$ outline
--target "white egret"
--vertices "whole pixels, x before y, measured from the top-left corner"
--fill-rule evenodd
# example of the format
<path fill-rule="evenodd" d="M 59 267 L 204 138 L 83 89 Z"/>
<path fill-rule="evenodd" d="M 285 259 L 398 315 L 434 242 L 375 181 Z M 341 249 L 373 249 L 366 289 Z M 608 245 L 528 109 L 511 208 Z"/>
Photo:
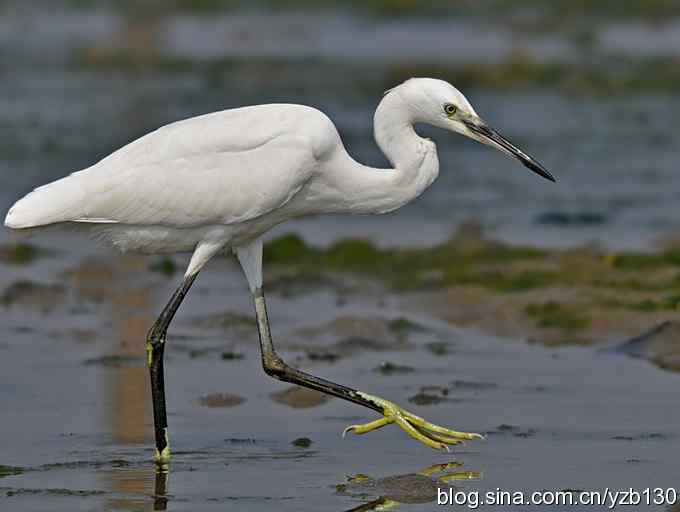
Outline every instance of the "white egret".
<path fill-rule="evenodd" d="M 445 81 L 415 77 L 386 92 L 374 115 L 374 137 L 394 168 L 386 169 L 370 168 L 350 158 L 333 123 L 321 112 L 305 105 L 273 104 L 245 107 L 208 114 L 169 124 L 123 147 L 91 167 L 38 188 L 15 203 L 6 216 L 5 225 L 16 230 L 61 223 L 86 224 L 94 234 L 119 249 L 153 253 L 193 252 L 182 282 L 150 330 L 146 340 L 152 392 L 157 462 L 164 464 L 170 459 L 164 387 L 163 356 L 168 326 L 200 270 L 217 252 L 233 250 L 243 269 L 254 300 L 264 371 L 274 378 L 304 386 L 375 410 L 382 418 L 362 425 L 352 425 L 345 430 L 362 434 L 395 422 L 413 438 L 439 450 L 467 439 L 479 439 L 481 435 L 450 430 L 430 423 L 389 401 L 291 368 L 274 350 L 262 284 L 262 235 L 278 224 L 294 218 L 325 213 L 380 214 L 392 211 L 417 198 L 438 177 L 439 165 L 435 143 L 416 134 L 414 124 L 425 123 L 470 137 L 516 158 L 538 175 L 553 181 L 551 173 L 484 123 L 461 92 Z"/>

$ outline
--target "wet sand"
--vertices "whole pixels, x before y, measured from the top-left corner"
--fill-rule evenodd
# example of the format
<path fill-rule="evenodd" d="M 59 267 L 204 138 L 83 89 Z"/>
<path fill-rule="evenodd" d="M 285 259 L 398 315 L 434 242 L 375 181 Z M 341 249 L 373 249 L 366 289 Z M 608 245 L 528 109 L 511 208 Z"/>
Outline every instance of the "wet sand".
<path fill-rule="evenodd" d="M 432 510 L 432 480 L 417 474 L 432 464 L 463 463 L 452 470 L 474 472 L 469 479 L 451 482 L 463 490 L 543 490 L 666 487 L 677 486 L 680 410 L 677 406 L 678 374 L 663 371 L 644 360 L 593 347 L 548 347 L 485 335 L 478 329 L 458 329 L 405 306 L 409 301 L 378 289 L 354 293 L 329 288 L 290 294 L 270 293 L 270 312 L 274 333 L 285 359 L 311 372 L 393 400 L 436 423 L 487 434 L 487 440 L 453 448 L 450 454 L 437 453 L 411 440 L 394 425 L 364 436 L 340 435 L 346 425 L 375 419 L 372 412 L 338 400 L 317 400 L 265 376 L 261 369 L 247 288 L 239 270 L 224 259 L 216 260 L 200 277 L 169 334 L 166 367 L 171 444 L 175 457 L 167 480 L 156 477 L 151 459 L 151 421 L 147 371 L 144 365 L 144 334 L 178 279 L 147 270 L 154 259 L 115 256 L 100 249 L 76 256 L 64 240 L 54 254 L 24 266 L 0 264 L 3 291 L 21 277 L 49 286 L 54 296 L 39 294 L 40 301 L 3 306 L 0 345 L 0 401 L 3 411 L 0 427 L 0 499 L 8 510 L 350 510 L 392 493 L 405 510 Z M 348 485 L 347 475 L 369 475 L 377 485 Z"/>

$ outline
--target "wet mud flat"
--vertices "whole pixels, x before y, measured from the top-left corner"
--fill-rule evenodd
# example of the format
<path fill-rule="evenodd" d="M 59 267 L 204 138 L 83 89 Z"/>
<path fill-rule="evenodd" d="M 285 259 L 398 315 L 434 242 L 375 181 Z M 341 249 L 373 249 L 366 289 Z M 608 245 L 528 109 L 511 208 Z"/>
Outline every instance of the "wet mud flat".
<path fill-rule="evenodd" d="M 487 438 L 440 454 L 414 442 L 393 425 L 363 436 L 340 437 L 345 426 L 375 419 L 374 413 L 336 399 L 328 399 L 270 379 L 262 373 L 247 288 L 238 268 L 219 258 L 201 275 L 169 334 L 166 367 L 171 446 L 175 457 L 168 475 L 156 475 L 151 461 L 152 431 L 147 371 L 144 362 L 144 335 L 178 278 L 171 261 L 115 256 L 94 248 L 77 256 L 63 239 L 51 254 L 41 254 L 21 264 L 7 260 L 0 267 L 4 297 L 0 330 L 0 399 L 3 409 L 0 431 L 0 501 L 7 510 L 359 510 L 389 505 L 407 510 L 433 510 L 436 487 L 483 492 L 489 490 L 593 490 L 677 486 L 680 410 L 677 406 L 678 376 L 638 357 L 628 357 L 616 342 L 578 346 L 526 343 L 526 337 L 499 338 L 481 324 L 464 327 L 413 305 L 414 295 L 341 272 L 316 280 L 289 279 L 291 271 L 270 261 L 270 314 L 275 337 L 285 359 L 315 374 L 389 398 L 433 422 L 485 434 Z M 631 345 L 639 353 L 640 340 Z"/>

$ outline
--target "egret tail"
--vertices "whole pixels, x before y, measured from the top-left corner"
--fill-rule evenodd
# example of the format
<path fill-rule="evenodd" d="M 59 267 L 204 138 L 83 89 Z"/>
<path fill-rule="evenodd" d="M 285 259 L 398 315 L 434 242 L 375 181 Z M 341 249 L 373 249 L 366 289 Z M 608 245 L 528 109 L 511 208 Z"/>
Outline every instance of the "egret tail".
<path fill-rule="evenodd" d="M 76 173 L 37 188 L 16 202 L 7 213 L 5 220 L 5 226 L 14 229 L 20 229 L 33 228 L 61 222 L 73 221 L 83 216 L 87 195 L 80 176 Z"/>

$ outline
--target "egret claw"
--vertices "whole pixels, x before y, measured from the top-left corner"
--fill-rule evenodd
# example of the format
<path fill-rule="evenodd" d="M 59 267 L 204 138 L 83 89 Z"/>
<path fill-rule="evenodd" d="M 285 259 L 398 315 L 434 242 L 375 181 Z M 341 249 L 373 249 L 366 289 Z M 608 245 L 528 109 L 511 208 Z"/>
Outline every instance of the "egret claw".
<path fill-rule="evenodd" d="M 395 423 L 412 438 L 436 450 L 445 450 L 449 452 L 449 445 L 462 445 L 464 440 L 485 439 L 482 435 L 474 433 L 460 432 L 433 424 L 393 403 L 378 397 L 359 392 L 362 398 L 382 408 L 384 417 L 364 424 L 347 426 L 342 433 L 343 437 L 349 432 L 359 435 L 367 433 L 390 424 Z"/>

